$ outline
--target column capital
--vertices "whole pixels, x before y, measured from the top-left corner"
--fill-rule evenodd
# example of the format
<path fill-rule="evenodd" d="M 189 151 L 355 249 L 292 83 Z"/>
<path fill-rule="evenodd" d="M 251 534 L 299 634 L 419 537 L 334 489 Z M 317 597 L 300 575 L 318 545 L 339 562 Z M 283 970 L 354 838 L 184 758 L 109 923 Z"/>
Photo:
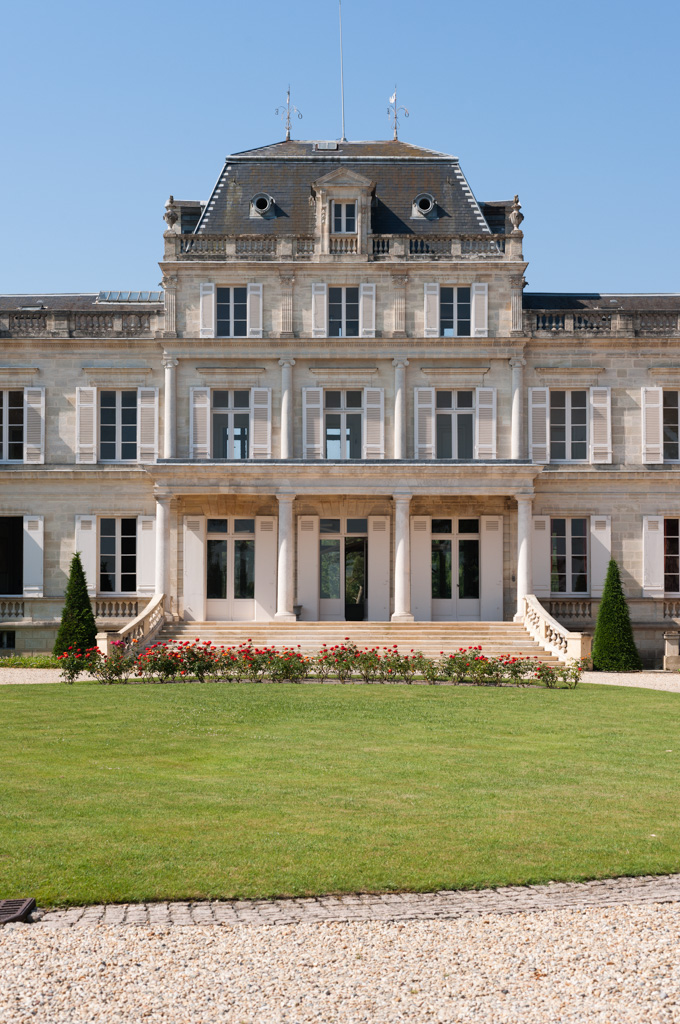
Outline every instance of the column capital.
<path fill-rule="evenodd" d="M 294 493 L 290 493 L 286 492 L 284 493 L 277 493 L 276 497 L 279 503 L 283 502 L 287 502 L 292 503 L 295 499 L 297 495 Z"/>
<path fill-rule="evenodd" d="M 411 492 L 407 493 L 396 493 L 393 495 L 393 499 L 395 502 L 406 503 L 410 503 L 413 496 Z"/>
<path fill-rule="evenodd" d="M 531 493 L 521 493 L 513 495 L 519 507 L 520 504 L 527 504 L 531 505 L 536 494 L 532 491 Z"/>
<path fill-rule="evenodd" d="M 296 360 L 291 356 L 283 356 L 278 360 L 278 364 L 282 367 L 287 366 L 291 367 L 295 365 Z"/>
<path fill-rule="evenodd" d="M 409 366 L 409 362 L 408 358 L 404 357 L 395 357 L 392 361 L 392 365 L 396 368 L 405 368 Z"/>
<path fill-rule="evenodd" d="M 170 354 L 165 350 L 163 350 L 162 359 L 162 364 L 165 369 L 177 367 L 178 361 L 175 357 Z"/>
<path fill-rule="evenodd" d="M 509 363 L 512 368 L 520 368 L 526 366 L 527 362 L 525 358 L 521 355 L 517 355 L 510 358 Z"/>

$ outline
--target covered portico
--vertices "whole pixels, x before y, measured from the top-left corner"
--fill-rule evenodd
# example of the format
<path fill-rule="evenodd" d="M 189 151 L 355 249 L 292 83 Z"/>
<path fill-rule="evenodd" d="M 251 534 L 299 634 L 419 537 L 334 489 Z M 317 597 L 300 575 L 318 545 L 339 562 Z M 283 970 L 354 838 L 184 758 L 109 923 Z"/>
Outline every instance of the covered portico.
<path fill-rule="evenodd" d="M 522 610 L 524 597 L 531 592 L 531 521 L 535 479 L 543 467 L 518 460 L 482 463 L 409 461 L 316 462 L 290 460 L 190 462 L 176 459 L 159 461 L 145 470 L 153 477 L 157 512 L 156 547 L 156 593 L 168 595 L 174 615 L 203 622 L 215 617 L 252 621 L 338 620 L 357 618 L 399 622 L 466 619 L 500 621 Z M 451 566 L 473 579 L 477 557 L 478 593 L 456 594 L 450 582 Z M 432 592 L 433 550 L 448 569 L 449 591 Z M 240 563 L 241 581 L 220 582 Z M 357 610 L 347 604 L 347 594 L 355 593 Z"/>

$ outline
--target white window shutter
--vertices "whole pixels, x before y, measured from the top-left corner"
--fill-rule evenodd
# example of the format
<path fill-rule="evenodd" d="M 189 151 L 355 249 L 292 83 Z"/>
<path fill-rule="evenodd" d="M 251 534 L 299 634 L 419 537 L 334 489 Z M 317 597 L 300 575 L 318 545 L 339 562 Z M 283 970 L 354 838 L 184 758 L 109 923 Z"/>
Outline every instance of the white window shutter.
<path fill-rule="evenodd" d="M 549 388 L 534 387 L 529 389 L 529 435 L 530 457 L 533 462 L 544 463 L 549 462 L 549 408 L 548 404 Z"/>
<path fill-rule="evenodd" d="M 369 621 L 388 622 L 390 617 L 390 543 L 391 537 L 390 516 L 368 516 L 368 546 L 367 617 Z"/>
<path fill-rule="evenodd" d="M 482 516 L 480 522 L 481 527 L 480 546 L 481 569 L 480 574 L 480 616 L 482 621 L 503 621 L 503 569 L 504 565 L 503 552 L 503 516 Z"/>
<path fill-rule="evenodd" d="M 643 516 L 643 597 L 659 598 L 663 597 L 664 589 L 664 518 L 660 516 Z"/>
<path fill-rule="evenodd" d="M 375 338 L 376 307 L 376 285 L 373 283 L 365 283 L 360 285 L 359 294 L 359 315 L 360 319 L 359 330 L 360 337 L 365 338 Z"/>
<path fill-rule="evenodd" d="M 249 338 L 263 338 L 263 285 L 260 283 L 249 283 L 247 287 L 247 334 Z"/>
<path fill-rule="evenodd" d="M 23 519 L 23 597 L 43 598 L 44 527 L 44 516 L 26 515 Z"/>
<path fill-rule="evenodd" d="M 215 337 L 216 304 L 216 289 L 214 283 L 206 283 L 204 282 L 200 284 L 200 338 L 211 338 Z"/>
<path fill-rule="evenodd" d="M 424 283 L 424 337 L 439 337 L 440 333 L 440 287 L 438 283 Z"/>
<path fill-rule="evenodd" d="M 611 555 L 611 516 L 605 515 L 591 516 L 590 523 L 590 595 L 594 598 L 602 596 L 606 574 Z"/>
<path fill-rule="evenodd" d="M 137 516 L 137 592 L 141 595 L 153 595 L 155 591 L 156 527 L 156 516 Z"/>
<path fill-rule="evenodd" d="M 327 297 L 327 285 L 324 283 L 312 283 L 312 336 L 315 338 L 324 338 L 328 336 Z"/>
<path fill-rule="evenodd" d="M 190 401 L 191 405 L 190 422 L 190 459 L 209 459 L 211 455 L 210 434 L 210 388 L 195 387 L 190 389 Z"/>
<path fill-rule="evenodd" d="M 473 283 L 471 286 L 471 333 L 472 337 L 488 337 L 488 283 Z"/>
<path fill-rule="evenodd" d="M 663 462 L 663 403 L 662 398 L 663 392 L 661 387 L 643 387 L 642 392 L 642 462 L 649 464 L 658 464 Z"/>
<path fill-rule="evenodd" d="M 255 516 L 255 523 L 254 589 L 255 611 L 255 620 L 260 621 L 270 621 L 274 619 L 276 611 L 276 592 L 278 549 L 278 518 L 271 516 Z"/>
<path fill-rule="evenodd" d="M 475 450 L 474 454 L 476 459 L 496 459 L 496 388 L 478 387 L 476 391 L 476 399 L 477 405 L 475 427 Z"/>
<path fill-rule="evenodd" d="M 251 389 L 252 431 L 251 457 L 255 459 L 271 459 L 271 389 L 256 387 Z"/>
<path fill-rule="evenodd" d="M 88 594 L 93 597 L 97 591 L 97 566 L 98 562 L 97 541 L 97 520 L 95 515 L 75 515 L 75 551 L 80 552 L 82 565 L 85 573 Z"/>
<path fill-rule="evenodd" d="M 158 388 L 138 387 L 138 462 L 143 463 L 155 463 L 158 457 Z"/>
<path fill-rule="evenodd" d="M 611 389 L 607 387 L 590 387 L 590 461 L 594 464 L 610 464 L 612 460 L 611 417 Z"/>
<path fill-rule="evenodd" d="M 297 602 L 301 607 L 300 620 L 305 621 L 319 621 L 320 557 L 320 517 L 313 515 L 299 515 L 298 520 L 297 583 Z"/>
<path fill-rule="evenodd" d="M 551 592 L 551 554 L 550 517 L 545 515 L 533 515 L 531 548 L 532 556 L 533 594 L 537 597 L 549 597 Z"/>
<path fill-rule="evenodd" d="M 76 387 L 76 463 L 83 464 L 93 464 L 97 462 L 97 390 L 93 387 Z"/>
<path fill-rule="evenodd" d="M 414 455 L 417 460 L 429 460 L 435 458 L 434 434 L 435 422 L 435 389 L 431 387 L 425 387 L 415 388 L 414 409 Z"/>
<path fill-rule="evenodd" d="M 186 515 L 184 519 L 183 542 L 183 614 L 186 621 L 205 621 L 206 579 L 206 517 L 201 515 Z"/>
<path fill-rule="evenodd" d="M 362 459 L 381 459 L 385 458 L 384 433 L 384 388 L 366 387 L 364 391 L 364 415 L 363 448 Z"/>
<path fill-rule="evenodd" d="M 410 558 L 411 580 L 411 610 L 416 622 L 422 622 L 432 621 L 432 560 L 431 537 L 431 517 L 411 516 L 410 521 Z"/>
<path fill-rule="evenodd" d="M 24 392 L 24 464 L 43 464 L 45 460 L 45 389 L 41 387 L 25 387 Z"/>
<path fill-rule="evenodd" d="M 323 411 L 322 407 L 323 397 L 323 389 L 314 387 L 304 387 L 303 392 L 303 459 L 323 459 L 323 431 L 322 427 Z"/>

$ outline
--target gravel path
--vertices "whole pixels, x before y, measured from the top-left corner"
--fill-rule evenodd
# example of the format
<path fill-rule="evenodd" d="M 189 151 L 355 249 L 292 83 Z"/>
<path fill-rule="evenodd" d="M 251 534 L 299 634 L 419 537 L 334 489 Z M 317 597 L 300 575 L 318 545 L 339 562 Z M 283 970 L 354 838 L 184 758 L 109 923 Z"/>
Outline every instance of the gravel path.
<path fill-rule="evenodd" d="M 631 686 L 675 692 L 680 692 L 680 673 L 660 671 L 645 671 L 633 673 L 614 673 L 584 672 L 582 678 L 584 683 L 594 683 L 606 685 Z M 4 668 L 0 667 L 0 685 L 23 683 L 60 683 L 60 669 L 36 669 Z"/>
<path fill-rule="evenodd" d="M 369 922 L 323 922 L 267 927 L 256 926 L 171 928 L 93 926 L 58 930 L 31 925 L 9 925 L 0 934 L 0 1021 L 15 1024 L 212 1024 L 388 1024 L 433 1022 L 471 1024 L 677 1024 L 680 1020 L 680 904 L 633 904 L 601 908 L 568 908 L 537 912 L 466 917 L 448 921 Z"/>

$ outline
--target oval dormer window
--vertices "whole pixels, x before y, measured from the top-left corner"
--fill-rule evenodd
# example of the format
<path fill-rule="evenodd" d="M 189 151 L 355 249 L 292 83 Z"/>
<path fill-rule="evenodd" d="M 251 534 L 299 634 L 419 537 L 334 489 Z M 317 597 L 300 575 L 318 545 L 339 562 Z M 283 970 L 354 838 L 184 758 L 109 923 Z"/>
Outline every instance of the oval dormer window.
<path fill-rule="evenodd" d="M 251 208 L 254 213 L 261 216 L 265 216 L 273 211 L 274 201 L 270 195 L 265 193 L 259 193 L 251 199 Z"/>
<path fill-rule="evenodd" d="M 434 213 L 436 205 L 434 195 L 427 193 L 422 193 L 417 195 L 414 201 L 414 205 L 417 211 L 423 216 L 429 216 Z"/>

